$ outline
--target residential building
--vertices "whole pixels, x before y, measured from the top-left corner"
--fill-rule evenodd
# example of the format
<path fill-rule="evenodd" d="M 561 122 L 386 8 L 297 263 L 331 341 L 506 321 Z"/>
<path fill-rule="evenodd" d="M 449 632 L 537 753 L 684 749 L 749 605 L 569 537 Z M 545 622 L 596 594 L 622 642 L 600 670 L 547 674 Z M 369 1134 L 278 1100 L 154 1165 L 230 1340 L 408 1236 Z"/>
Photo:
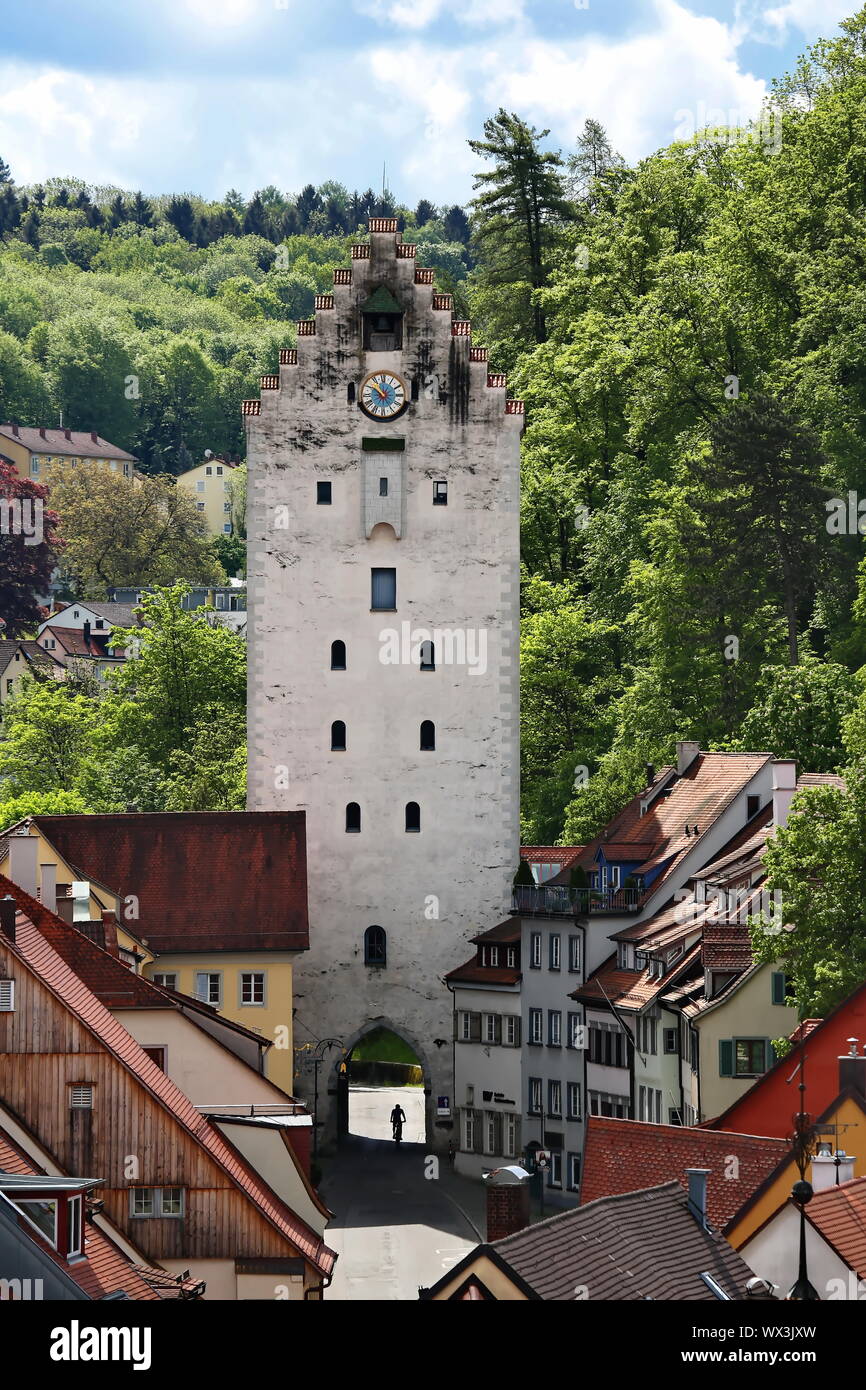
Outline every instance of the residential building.
<path fill-rule="evenodd" d="M 262 379 L 261 398 L 243 403 L 248 430 L 249 682 L 249 807 L 305 809 L 311 859 L 340 868 L 317 877 L 309 958 L 298 967 L 305 1012 L 321 1036 L 339 1037 L 348 1051 L 373 1029 L 388 1028 L 410 1045 L 425 1073 L 427 1144 L 443 1150 L 453 1131 L 453 1093 L 451 1000 L 441 983 L 471 937 L 503 920 L 519 853 L 518 739 L 519 463 L 523 403 L 507 400 L 505 377 L 490 372 L 485 350 L 473 346 L 469 321 L 454 319 L 452 296 L 434 291 L 432 270 L 416 268 L 414 246 L 402 242 L 395 219 L 371 219 L 369 241 L 352 248 L 350 266 L 336 270 L 333 294 L 318 296 L 316 317 L 299 325 L 297 347 L 283 352 L 279 372 Z M 329 1141 L 347 1129 L 347 1078 L 332 1071 L 322 1107 Z"/>
<path fill-rule="evenodd" d="M 131 607 L 123 604 L 76 600 L 71 602 L 55 602 L 54 609 L 38 628 L 37 645 L 67 669 L 87 671 L 101 679 L 111 670 L 119 667 L 137 649 L 134 636 L 121 645 L 112 642 L 112 631 L 115 627 L 136 628 L 138 621 Z"/>
<path fill-rule="evenodd" d="M 294 1094 L 293 969 L 299 954 L 309 948 L 304 817 L 302 812 L 245 813 L 215 812 L 33 817 L 7 830 L 0 842 L 0 870 L 34 897 L 55 895 L 54 900 L 76 922 L 101 922 L 104 911 L 115 914 L 119 949 L 129 963 L 159 984 L 199 999 L 272 1043 L 266 1065 L 269 1079 L 287 1093 Z M 303 1040 L 318 1030 L 314 1015 L 305 1009 Z"/>
<path fill-rule="evenodd" d="M 189 493 L 194 501 L 198 512 L 202 515 L 211 536 L 232 535 L 236 528 L 235 507 L 231 487 L 231 476 L 239 461 L 221 457 L 212 456 L 201 463 L 178 475 L 176 485 Z"/>
<path fill-rule="evenodd" d="M 36 640 L 7 638 L 0 640 L 0 707 L 19 693 L 27 677 L 33 680 L 61 680 L 65 678 L 66 670 L 64 663 L 53 654 L 43 649 Z"/>
<path fill-rule="evenodd" d="M 524 1152 L 521 1058 L 522 1024 L 520 998 L 521 964 L 520 923 L 510 919 L 475 938 L 476 957 L 444 976 L 454 1000 L 454 1068 L 455 1166 L 458 1172 L 479 1176 Z"/>
<path fill-rule="evenodd" d="M 556 1215 L 492 1243 L 479 1245 L 419 1297 L 434 1301 L 683 1301 L 746 1300 L 753 1271 L 725 1240 L 709 1228 L 707 1220 L 705 1174 L 691 1170 L 689 1195 L 677 1181 L 610 1197 Z"/>
<path fill-rule="evenodd" d="M 47 481 L 50 470 L 66 470 L 97 465 L 131 479 L 138 461 L 133 455 L 104 439 L 94 431 L 76 431 L 63 428 L 31 427 L 7 423 L 0 425 L 0 450 L 5 458 L 14 465 L 20 477 L 43 483 Z"/>
<path fill-rule="evenodd" d="M 183 1300 L 197 1299 L 205 1293 L 202 1282 L 176 1276 L 149 1264 L 99 1212 L 99 1180 L 65 1176 L 41 1151 L 31 1135 L 26 1135 L 0 1104 L 0 1301 L 65 1301 L 122 1298 L 138 1301 Z"/>
<path fill-rule="evenodd" d="M 814 1194 L 805 1207 L 805 1244 L 808 1279 L 821 1300 L 862 1301 L 866 1295 L 866 1176 L 851 1177 L 852 1163 L 845 1159 L 838 1167 L 830 1156 L 812 1160 L 811 1178 Z M 784 1298 L 799 1276 L 800 1208 L 789 1195 L 787 1202 L 743 1245 L 743 1254 L 759 1276 L 777 1285 L 779 1298 Z"/>
<path fill-rule="evenodd" d="M 107 1218 L 133 1243 L 171 1275 L 184 1274 L 207 1285 L 207 1297 L 221 1299 L 320 1298 L 336 1259 L 319 1235 L 259 1173 L 235 1143 L 227 1141 L 219 1126 L 206 1118 L 58 954 L 38 926 L 8 896 L 0 900 L 0 1051 L 6 1058 L 2 1102 L 23 1132 L 30 1132 L 63 1171 L 74 1173 L 88 1167 L 105 1176 L 102 1191 Z"/>

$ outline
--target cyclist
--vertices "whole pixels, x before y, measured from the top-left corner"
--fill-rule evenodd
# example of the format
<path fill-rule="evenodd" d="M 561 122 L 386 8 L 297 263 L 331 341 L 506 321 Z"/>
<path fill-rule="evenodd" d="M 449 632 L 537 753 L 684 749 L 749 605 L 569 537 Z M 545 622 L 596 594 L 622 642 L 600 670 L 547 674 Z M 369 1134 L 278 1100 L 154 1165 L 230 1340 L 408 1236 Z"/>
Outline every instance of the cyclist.
<path fill-rule="evenodd" d="M 392 1133 L 395 1143 L 400 1144 L 402 1136 L 402 1127 L 406 1120 L 406 1116 L 399 1103 L 396 1103 L 391 1112 L 390 1119 L 392 1126 Z"/>

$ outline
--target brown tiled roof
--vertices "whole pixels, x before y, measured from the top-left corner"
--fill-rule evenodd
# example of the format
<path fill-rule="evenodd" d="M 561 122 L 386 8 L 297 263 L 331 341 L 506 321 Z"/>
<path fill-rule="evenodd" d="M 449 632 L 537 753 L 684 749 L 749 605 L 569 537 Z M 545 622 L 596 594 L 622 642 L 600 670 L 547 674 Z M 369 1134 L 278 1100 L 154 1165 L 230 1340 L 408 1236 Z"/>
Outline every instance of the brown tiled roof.
<path fill-rule="evenodd" d="M 512 916 L 492 928 L 472 938 L 472 942 L 480 944 L 515 943 L 520 941 L 521 935 L 521 929 L 519 921 Z"/>
<path fill-rule="evenodd" d="M 69 430 L 69 440 L 64 429 L 45 429 L 43 434 L 38 427 L 17 426 L 17 432 L 11 424 L 0 424 L 0 437 L 21 445 L 33 454 L 63 455 L 73 457 L 102 458 L 136 462 L 135 456 L 123 450 L 97 435 L 95 441 L 90 432 Z"/>
<path fill-rule="evenodd" d="M 587 868 L 593 864 L 599 847 L 606 851 L 608 845 L 628 846 L 645 855 L 647 845 L 653 846 L 643 865 L 669 862 L 648 891 L 653 894 L 661 887 L 677 861 L 695 847 L 751 779 L 771 758 L 771 754 L 700 752 L 681 776 L 674 778 L 670 795 L 658 795 L 641 816 L 641 805 L 648 795 L 646 790 L 638 793 L 608 825 L 602 835 L 589 843 L 578 861 Z M 691 830 L 696 823 L 700 833 L 686 835 L 686 825 Z M 658 776 L 667 775 L 666 768 Z"/>
<path fill-rule="evenodd" d="M 17 913 L 15 942 L 4 939 L 4 945 L 27 964 L 49 990 L 72 1012 L 109 1052 L 198 1144 L 210 1160 L 217 1164 L 257 1211 L 278 1232 L 323 1275 L 330 1275 L 337 1257 L 311 1228 L 280 1199 L 213 1125 L 195 1107 L 189 1099 L 148 1055 L 119 1021 L 115 1019 L 50 946 L 38 928 L 23 913 Z"/>
<path fill-rule="evenodd" d="M 273 812 L 195 812 L 35 817 L 32 822 L 84 880 L 99 880 L 123 898 L 134 894 L 140 906 L 135 931 L 156 952 L 188 951 L 303 950 L 309 947 L 307 903 L 305 814 L 301 811 Z"/>
<path fill-rule="evenodd" d="M 861 1279 L 866 1278 L 866 1175 L 815 1193 L 805 1210 L 807 1220 L 833 1248 L 845 1265 Z"/>
<path fill-rule="evenodd" d="M 447 981 L 464 984 L 497 985 L 516 985 L 521 980 L 521 972 L 516 968 L 482 966 L 474 959 L 444 975 Z"/>
<path fill-rule="evenodd" d="M 700 1276 L 706 1271 L 735 1300 L 743 1299 L 752 1271 L 725 1240 L 702 1229 L 687 1207 L 687 1196 L 677 1181 L 642 1190 L 606 1197 L 532 1225 L 488 1246 L 544 1301 L 574 1301 L 578 1285 L 586 1289 L 590 1301 L 632 1301 L 650 1298 L 656 1301 L 715 1301 L 715 1297 Z"/>
<path fill-rule="evenodd" d="M 4 673 L 18 652 L 27 666 L 36 666 L 44 669 L 45 673 L 58 668 L 62 669 L 62 665 L 51 653 L 44 650 L 35 639 L 8 639 L 0 639 L 0 676 Z"/>
<path fill-rule="evenodd" d="M 581 1204 L 673 1179 L 688 1189 L 687 1167 L 709 1169 L 707 1198 L 709 1223 L 721 1230 L 791 1149 L 786 1140 L 593 1116 L 588 1117 L 581 1178 Z M 738 1161 L 734 1169 L 730 1163 L 731 1155 Z"/>
<path fill-rule="evenodd" d="M 797 780 L 797 790 L 803 787 L 826 786 L 831 786 L 844 791 L 846 785 L 843 777 L 834 773 L 802 773 Z"/>
<path fill-rule="evenodd" d="M 721 971 L 730 970 L 743 971 L 749 969 L 753 962 L 752 946 L 749 930 L 746 924 L 706 922 L 703 927 L 702 960 L 705 969 Z"/>
<path fill-rule="evenodd" d="M 605 1003 L 609 1000 L 613 1005 L 626 1009 L 641 1009 L 670 987 L 672 980 L 697 961 L 700 955 L 700 942 L 696 944 L 679 958 L 662 977 L 652 977 L 649 970 L 623 970 L 617 967 L 617 956 L 613 955 L 588 977 L 586 981 L 568 996 L 573 999 L 588 1003 Z"/>
<path fill-rule="evenodd" d="M 99 1300 L 112 1293 L 123 1292 L 132 1300 L 153 1301 L 159 1298 L 143 1277 L 143 1272 L 136 1268 L 110 1237 L 90 1222 L 84 1221 L 84 1260 L 69 1263 L 46 1241 L 40 1238 L 27 1226 L 28 1235 L 37 1240 L 40 1246 L 92 1299 Z M 44 1173 L 14 1141 L 6 1131 L 0 1128 L 0 1172 L 24 1175 L 43 1175 Z"/>

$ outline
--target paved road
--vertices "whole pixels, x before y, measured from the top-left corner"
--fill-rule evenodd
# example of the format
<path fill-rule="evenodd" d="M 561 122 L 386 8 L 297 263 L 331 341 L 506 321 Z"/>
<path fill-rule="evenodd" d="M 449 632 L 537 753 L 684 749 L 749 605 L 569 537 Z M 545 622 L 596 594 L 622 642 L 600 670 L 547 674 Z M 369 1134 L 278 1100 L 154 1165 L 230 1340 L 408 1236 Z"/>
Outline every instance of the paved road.
<path fill-rule="evenodd" d="M 460 1202 L 480 1226 L 483 1197 L 480 1186 L 447 1172 L 442 1180 L 425 1178 L 425 1145 L 410 1140 L 423 1138 L 423 1093 L 414 1088 L 377 1088 L 350 1092 L 350 1131 L 356 1135 L 334 1159 L 326 1159 L 321 1194 L 335 1215 L 326 1232 L 325 1241 L 339 1253 L 333 1281 L 325 1296 L 327 1300 L 417 1300 L 418 1285 L 429 1286 L 464 1256 L 481 1238 L 458 1206 Z M 388 1116 L 397 1099 L 408 1117 L 403 1133 L 407 1140 L 397 1150 L 391 1140 Z"/>

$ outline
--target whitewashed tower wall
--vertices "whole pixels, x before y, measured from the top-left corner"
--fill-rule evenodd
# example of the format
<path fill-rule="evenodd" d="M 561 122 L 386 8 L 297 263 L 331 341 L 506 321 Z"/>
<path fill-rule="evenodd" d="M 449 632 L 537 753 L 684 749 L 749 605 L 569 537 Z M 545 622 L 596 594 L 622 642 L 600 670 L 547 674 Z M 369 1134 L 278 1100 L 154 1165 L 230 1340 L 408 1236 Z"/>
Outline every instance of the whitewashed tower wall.
<path fill-rule="evenodd" d="M 469 322 L 454 320 L 451 296 L 434 293 L 432 271 L 416 268 L 414 246 L 403 244 L 392 219 L 371 221 L 369 243 L 353 247 L 351 269 L 336 271 L 333 294 L 317 297 L 315 318 L 298 325 L 297 349 L 283 350 L 279 374 L 262 379 L 261 400 L 243 403 L 248 427 L 249 810 L 302 809 L 306 812 L 311 950 L 299 959 L 295 971 L 296 1038 L 337 1036 L 348 1046 L 379 1023 L 391 1027 L 415 1047 L 424 1065 L 428 1096 L 428 1142 L 443 1143 L 448 1133 L 434 1124 L 437 1095 L 453 1096 L 451 999 L 441 977 L 464 957 L 467 939 L 507 913 L 519 846 L 518 777 L 519 459 L 523 403 L 506 400 L 505 377 L 489 375 L 486 351 L 472 347 Z M 383 633 L 441 629 L 468 635 L 475 667 L 448 663 L 445 641 L 436 647 L 436 671 L 421 671 L 416 647 L 410 664 L 382 664 Z M 370 420 L 359 407 L 360 386 L 369 373 L 383 369 L 399 375 L 411 400 L 401 417 L 389 422 Z M 391 351 L 365 351 L 362 306 L 383 289 L 403 309 L 401 345 Z M 396 612 L 371 611 L 371 569 L 396 569 Z M 334 1130 L 334 1076 L 327 1063 L 320 1077 L 320 1113 L 329 1139 Z M 365 965 L 364 932 L 373 924 L 387 933 L 387 965 Z M 346 723 L 346 751 L 331 751 L 331 722 Z M 405 832 L 405 806 L 420 805 L 421 833 Z M 346 806 L 360 805 L 361 833 L 346 833 Z M 346 670 L 331 670 L 331 644 L 346 643 Z M 435 724 L 435 751 L 420 749 L 420 724 Z M 433 505 L 435 481 L 447 482 L 447 505 Z M 318 482 L 331 483 L 331 505 L 317 503 Z M 374 442 L 398 439 L 405 447 L 376 452 Z M 310 1089 L 301 1070 L 298 1089 Z"/>

